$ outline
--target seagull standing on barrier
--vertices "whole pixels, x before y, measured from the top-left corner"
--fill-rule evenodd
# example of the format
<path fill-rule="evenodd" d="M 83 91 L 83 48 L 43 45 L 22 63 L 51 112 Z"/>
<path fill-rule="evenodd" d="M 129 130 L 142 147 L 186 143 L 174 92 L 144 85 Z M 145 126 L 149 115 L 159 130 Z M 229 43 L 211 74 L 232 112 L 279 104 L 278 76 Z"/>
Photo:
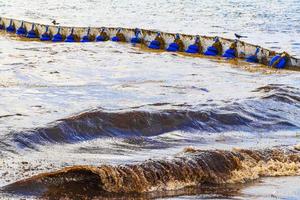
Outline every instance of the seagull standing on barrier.
<path fill-rule="evenodd" d="M 56 20 L 53 20 L 52 22 L 53 26 L 54 24 L 55 26 L 60 24 L 61 23 L 57 23 Z"/>
<path fill-rule="evenodd" d="M 237 39 L 243 38 L 247 38 L 247 36 L 243 36 L 236 33 L 234 34 Z"/>

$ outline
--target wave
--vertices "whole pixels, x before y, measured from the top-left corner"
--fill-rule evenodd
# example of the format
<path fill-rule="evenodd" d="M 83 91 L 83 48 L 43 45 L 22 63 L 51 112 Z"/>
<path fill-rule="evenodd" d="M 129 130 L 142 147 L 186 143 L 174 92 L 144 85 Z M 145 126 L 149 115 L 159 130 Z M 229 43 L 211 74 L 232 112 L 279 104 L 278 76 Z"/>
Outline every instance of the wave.
<path fill-rule="evenodd" d="M 292 87 L 286 85 L 278 84 L 272 84 L 257 88 L 255 91 L 258 92 L 262 92 L 266 94 L 263 97 L 263 99 L 271 99 L 279 102 L 288 103 L 292 104 L 298 107 L 300 107 L 300 89 Z"/>
<path fill-rule="evenodd" d="M 194 186 L 203 187 L 211 185 L 218 185 L 244 183 L 254 180 L 260 177 L 271 176 L 291 176 L 300 175 L 300 152 L 293 149 L 288 149 L 278 148 L 259 150 L 235 149 L 231 151 L 219 150 L 200 150 L 191 148 L 187 148 L 182 152 L 173 157 L 175 158 L 160 160 L 148 160 L 143 163 L 114 166 L 110 165 L 92 166 L 78 166 L 68 167 L 58 171 L 50 173 L 45 173 L 23 180 L 14 183 L 4 187 L 3 191 L 11 193 L 26 195 L 36 195 L 45 198 L 57 196 L 75 195 L 80 194 L 98 195 L 142 193 L 175 190 Z"/>
<path fill-rule="evenodd" d="M 205 133 L 232 131 L 257 132 L 270 132 L 280 130 L 286 130 L 299 129 L 300 125 L 299 119 L 300 115 L 299 105 L 300 99 L 300 93 L 297 89 L 279 85 L 269 85 L 258 89 L 253 92 L 260 93 L 260 97 L 232 103 L 222 107 L 214 107 L 208 110 L 207 106 L 202 110 L 189 107 L 177 109 L 146 111 L 141 108 L 128 110 L 106 111 L 101 109 L 97 110 L 89 111 L 67 118 L 59 120 L 45 127 L 37 128 L 33 130 L 12 133 L 12 141 L 20 147 L 29 148 L 34 148 L 36 144 L 59 143 L 71 143 L 103 137 L 115 137 L 156 136 L 168 132 L 176 130 L 188 131 L 207 132 Z"/>

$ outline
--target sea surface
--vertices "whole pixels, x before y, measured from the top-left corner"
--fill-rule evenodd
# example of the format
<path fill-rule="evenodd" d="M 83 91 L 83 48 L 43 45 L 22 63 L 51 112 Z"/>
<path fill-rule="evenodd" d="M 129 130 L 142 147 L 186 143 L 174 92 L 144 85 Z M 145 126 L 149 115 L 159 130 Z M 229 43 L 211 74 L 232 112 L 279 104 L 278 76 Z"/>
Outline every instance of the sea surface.
<path fill-rule="evenodd" d="M 150 159 L 154 160 L 169 158 L 189 147 L 205 150 L 241 148 L 263 149 L 278 146 L 292 146 L 300 143 L 300 71 L 278 70 L 255 64 L 238 63 L 221 59 L 188 57 L 183 55 L 164 52 L 153 52 L 130 45 L 110 42 L 100 43 L 48 43 L 21 41 L 1 32 L 0 39 L 0 187 L 43 172 L 50 172 L 66 167 L 78 165 L 98 166 L 103 165 L 135 164 Z M 244 41 L 279 51 L 286 51 L 300 59 L 300 0 L 221 0 L 217 1 L 175 0 L 138 1 L 128 0 L 75 0 L 71 1 L 61 0 L 10 0 L 0 2 L 0 16 L 48 24 L 54 19 L 65 26 L 106 26 L 150 29 L 176 33 L 195 34 L 233 38 L 235 33 L 247 36 Z M 264 178 L 234 187 L 234 192 L 218 188 L 204 193 L 197 189 L 172 193 L 161 193 L 154 198 L 188 199 L 300 199 L 300 177 L 296 176 Z M 8 198 L 7 194 L 0 194 L 0 198 Z M 22 198 L 17 195 L 9 198 Z"/>

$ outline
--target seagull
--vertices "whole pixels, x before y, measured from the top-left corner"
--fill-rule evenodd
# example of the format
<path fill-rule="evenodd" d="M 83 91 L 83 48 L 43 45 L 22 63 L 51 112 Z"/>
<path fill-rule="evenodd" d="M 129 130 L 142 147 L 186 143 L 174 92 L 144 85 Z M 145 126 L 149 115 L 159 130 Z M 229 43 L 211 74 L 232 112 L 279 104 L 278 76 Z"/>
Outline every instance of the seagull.
<path fill-rule="evenodd" d="M 52 23 L 54 25 L 59 25 L 61 23 L 57 23 L 56 20 L 53 20 Z"/>
<path fill-rule="evenodd" d="M 236 33 L 234 34 L 236 38 L 240 39 L 241 38 L 247 38 L 247 36 L 243 36 Z"/>

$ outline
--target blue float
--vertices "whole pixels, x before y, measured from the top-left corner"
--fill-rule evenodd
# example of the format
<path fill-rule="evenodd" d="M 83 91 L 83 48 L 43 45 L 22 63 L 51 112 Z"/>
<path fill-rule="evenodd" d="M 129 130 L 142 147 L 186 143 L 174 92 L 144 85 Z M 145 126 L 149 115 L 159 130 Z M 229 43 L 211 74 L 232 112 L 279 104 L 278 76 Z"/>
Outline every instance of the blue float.
<path fill-rule="evenodd" d="M 232 59 L 236 58 L 237 52 L 237 48 L 236 50 L 237 46 L 238 40 L 235 40 L 231 45 L 225 52 L 222 56 L 228 59 Z"/>
<path fill-rule="evenodd" d="M 211 46 L 209 47 L 208 47 L 205 53 L 204 54 L 204 55 L 209 56 L 217 56 L 218 54 L 218 50 L 215 48 L 217 47 Z"/>
<path fill-rule="evenodd" d="M 105 38 L 103 36 L 99 35 L 96 37 L 96 42 L 101 42 L 105 41 Z"/>
<path fill-rule="evenodd" d="M 160 42 L 156 40 L 152 40 L 154 41 L 151 41 L 150 45 L 148 47 L 151 49 L 160 49 Z"/>
<path fill-rule="evenodd" d="M 75 42 L 75 38 L 73 32 L 74 32 L 74 28 L 72 28 L 71 33 L 66 37 L 65 42 L 69 42 L 70 43 Z"/>
<path fill-rule="evenodd" d="M 45 32 L 41 35 L 40 40 L 43 41 L 50 41 L 51 39 L 51 37 L 49 33 L 48 32 L 49 28 L 47 25 L 46 28 Z"/>
<path fill-rule="evenodd" d="M 273 57 L 270 61 L 269 66 L 273 66 L 279 69 L 281 69 L 285 67 L 287 62 L 287 57 L 284 55 L 280 56 L 282 55 L 277 55 Z M 278 63 L 274 65 L 275 62 L 278 61 L 279 59 L 279 62 Z"/>
<path fill-rule="evenodd" d="M 219 52 L 218 51 L 216 47 L 212 45 L 213 46 L 209 46 L 205 52 L 204 55 L 209 56 L 217 56 Z M 215 37 L 214 40 L 215 43 L 219 41 L 219 38 L 217 37 Z"/>
<path fill-rule="evenodd" d="M 121 41 L 119 37 L 117 36 L 118 32 L 119 34 L 121 30 L 119 27 L 117 30 L 116 36 L 112 37 L 111 41 L 112 40 L 114 42 L 120 42 Z"/>
<path fill-rule="evenodd" d="M 200 49 L 199 49 L 198 45 L 192 44 L 194 45 L 190 45 L 186 51 L 186 53 L 194 54 L 199 53 Z"/>
<path fill-rule="evenodd" d="M 14 32 L 15 32 L 15 28 L 13 24 L 13 20 L 10 20 L 10 24 L 9 25 L 6 29 L 6 31 L 11 33 Z"/>
<path fill-rule="evenodd" d="M 200 42 L 200 37 L 198 36 L 196 36 L 196 39 L 194 44 L 190 45 L 189 46 L 187 50 L 185 51 L 186 53 L 195 54 L 200 52 L 199 44 Z"/>
<path fill-rule="evenodd" d="M 115 42 L 119 42 L 120 41 L 119 37 L 115 36 L 114 37 L 113 36 L 111 40 Z"/>
<path fill-rule="evenodd" d="M 102 37 L 102 33 L 106 32 L 105 31 L 105 29 L 103 26 L 100 30 L 100 36 L 99 34 L 96 38 L 96 42 L 102 42 L 106 41 L 106 39 L 103 35 Z"/>
<path fill-rule="evenodd" d="M 131 39 L 131 43 L 134 44 L 140 44 L 141 42 L 141 38 L 140 38 L 135 37 Z"/>
<path fill-rule="evenodd" d="M 16 34 L 20 36 L 25 36 L 26 34 L 26 30 L 24 26 L 24 23 L 23 20 L 19 28 L 17 29 Z"/>
<path fill-rule="evenodd" d="M 131 43 L 134 44 L 141 43 L 141 38 L 138 36 L 141 34 L 141 30 L 137 28 L 135 30 L 135 35 L 132 39 L 131 37 Z"/>
<path fill-rule="evenodd" d="M 52 41 L 53 42 L 62 42 L 63 41 L 63 37 L 60 33 L 61 28 L 59 26 L 57 33 L 53 36 Z"/>
<path fill-rule="evenodd" d="M 153 49 L 160 49 L 160 42 L 159 41 L 154 39 L 155 40 L 151 41 L 148 47 L 148 48 Z M 161 36 L 160 35 L 160 33 L 157 33 L 157 37 Z"/>
<path fill-rule="evenodd" d="M 254 63 L 258 63 L 259 61 L 257 56 L 260 50 L 259 46 L 256 50 L 255 54 L 247 57 L 246 60 L 247 62 Z"/>
<path fill-rule="evenodd" d="M 37 36 L 36 32 L 34 28 L 35 26 L 33 23 L 32 26 L 31 30 L 27 33 L 26 37 L 28 38 L 35 39 L 33 38 L 38 38 L 38 34 Z"/>
<path fill-rule="evenodd" d="M 248 62 L 253 63 L 258 63 L 259 61 L 257 57 L 258 56 L 252 55 L 246 58 L 247 63 Z"/>
<path fill-rule="evenodd" d="M 171 52 L 175 52 L 179 51 L 179 47 L 180 48 L 178 44 L 174 42 L 173 43 L 172 42 L 166 50 Z M 177 33 L 175 39 L 178 39 L 176 40 L 180 39 L 179 33 L 178 35 Z"/>
<path fill-rule="evenodd" d="M 179 45 L 176 43 L 171 43 L 167 49 L 167 51 L 173 52 L 177 52 L 179 49 Z"/>
<path fill-rule="evenodd" d="M 89 36 L 85 35 L 86 36 L 83 36 L 80 42 L 86 43 L 84 42 L 90 42 Z"/>
<path fill-rule="evenodd" d="M 236 57 L 236 49 L 228 48 L 230 49 L 227 49 L 223 55 L 223 57 L 227 58 L 228 59 L 232 59 Z"/>
<path fill-rule="evenodd" d="M 90 28 L 88 28 L 87 33 L 87 34 L 83 36 L 80 42 L 84 43 L 89 42 L 90 42 Z"/>

